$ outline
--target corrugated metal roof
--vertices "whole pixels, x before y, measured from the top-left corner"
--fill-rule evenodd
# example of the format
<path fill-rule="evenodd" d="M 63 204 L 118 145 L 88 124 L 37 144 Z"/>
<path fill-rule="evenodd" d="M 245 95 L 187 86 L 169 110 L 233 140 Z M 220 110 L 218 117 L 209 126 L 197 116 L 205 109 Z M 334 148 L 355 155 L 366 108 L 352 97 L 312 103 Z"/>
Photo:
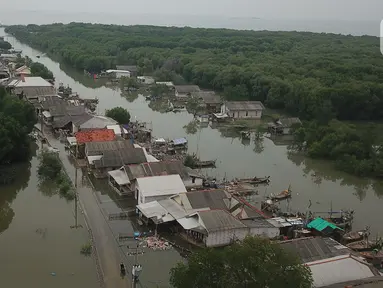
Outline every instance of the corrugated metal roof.
<path fill-rule="evenodd" d="M 222 190 L 212 190 L 208 191 L 195 191 L 189 192 L 185 194 L 186 197 L 188 202 L 190 203 L 190 207 L 193 209 L 209 208 L 212 209 L 222 209 L 227 210 L 228 208 L 224 200 L 225 199 L 227 199 L 229 195 L 226 191 Z"/>
<path fill-rule="evenodd" d="M 92 118 L 85 122 L 80 125 L 80 129 L 91 129 L 104 128 L 109 125 L 114 125 L 118 123 L 114 120 L 108 117 L 98 115 L 93 117 Z"/>
<path fill-rule="evenodd" d="M 169 222 L 175 220 L 171 215 L 169 215 L 167 211 L 156 201 L 152 201 L 147 203 L 137 205 L 137 207 L 143 214 L 146 218 L 151 219 L 156 223 L 162 223 Z"/>
<path fill-rule="evenodd" d="M 109 168 L 120 167 L 125 165 L 143 163 L 141 162 L 146 162 L 146 157 L 144 152 L 142 148 L 130 148 L 126 149 L 119 149 L 111 151 L 104 151 L 101 159 L 94 162 L 96 168 Z"/>
<path fill-rule="evenodd" d="M 126 174 L 124 170 L 123 169 L 119 169 L 117 170 L 113 170 L 108 172 L 109 175 L 116 181 L 118 185 L 124 185 L 130 183 L 129 179 Z"/>
<path fill-rule="evenodd" d="M 87 155 L 99 155 L 105 153 L 103 152 L 128 149 L 132 149 L 134 148 L 133 144 L 129 141 L 122 140 L 124 141 L 117 141 L 87 142 L 85 145 L 87 151 Z M 112 131 L 114 130 L 109 130 Z M 114 136 L 114 131 L 113 134 Z"/>
<path fill-rule="evenodd" d="M 195 85 L 176 85 L 175 88 L 179 93 L 189 93 L 196 92 L 200 91 L 200 90 L 199 86 Z"/>
<path fill-rule="evenodd" d="M 164 207 L 164 209 L 176 219 L 179 219 L 184 217 L 188 214 L 186 212 L 178 203 L 171 199 L 167 199 L 159 201 L 160 205 Z"/>
<path fill-rule="evenodd" d="M 79 144 L 86 143 L 89 145 L 91 141 L 92 142 L 94 143 L 97 142 L 103 141 L 109 142 L 107 141 L 112 141 L 115 137 L 114 131 L 110 129 L 93 129 L 95 130 L 91 130 L 76 132 L 75 135 L 76 139 Z M 88 148 L 94 150 L 96 149 Z M 92 147 L 93 146 L 88 146 L 88 147 Z"/>
<path fill-rule="evenodd" d="M 179 175 L 165 175 L 163 176 L 158 176 L 139 178 L 136 180 L 140 190 L 140 193 L 146 197 L 149 196 L 153 196 L 172 195 L 187 192 L 182 180 Z"/>
<path fill-rule="evenodd" d="M 249 219 L 241 220 L 242 223 L 248 227 L 253 228 L 276 228 L 276 227 L 267 221 L 263 218 L 252 218 L 254 219 Z"/>
<path fill-rule="evenodd" d="M 186 217 L 179 219 L 177 219 L 177 222 L 186 230 L 194 229 L 195 228 L 200 227 L 200 224 L 196 218 L 197 217 Z"/>
<path fill-rule="evenodd" d="M 322 231 L 326 229 L 330 229 L 334 230 L 336 229 L 343 230 L 334 224 L 327 221 L 319 217 L 311 221 L 307 226 L 307 228 L 312 229 L 314 229 L 321 232 Z"/>
<path fill-rule="evenodd" d="M 331 238 L 312 237 L 310 238 L 302 238 L 296 239 L 280 242 L 280 245 L 284 248 L 293 253 L 297 253 L 300 258 L 301 258 L 303 263 L 306 263 L 330 258 L 342 255 L 349 255 L 352 251 Z"/>
<path fill-rule="evenodd" d="M 179 174 L 182 179 L 190 179 L 188 171 L 184 165 L 182 161 L 160 161 L 158 162 L 154 162 L 144 163 L 136 165 L 130 165 L 125 167 L 130 180 L 133 180 L 138 178 L 154 176 Z"/>
<path fill-rule="evenodd" d="M 314 287 L 324 287 L 332 284 L 355 280 L 363 279 L 375 276 L 375 274 L 371 268 L 367 263 L 364 263 L 357 259 L 352 256 L 348 255 L 349 256 L 338 256 L 328 260 L 324 262 L 322 261 L 313 262 L 309 264 L 306 264 L 310 267 L 312 274 Z"/>
<path fill-rule="evenodd" d="M 20 80 L 18 82 L 14 84 L 16 88 L 17 87 L 53 87 L 53 85 L 52 84 L 41 77 L 24 77 L 24 81 Z"/>
<path fill-rule="evenodd" d="M 207 210 L 209 211 L 197 212 L 202 222 L 204 227 L 208 232 L 212 232 L 226 230 L 243 228 L 247 228 L 243 223 L 234 217 L 228 212 L 224 210 Z"/>
<path fill-rule="evenodd" d="M 259 101 L 229 101 L 225 103 L 225 106 L 231 111 L 245 111 L 258 110 L 262 110 L 264 109 L 264 105 Z"/>
<path fill-rule="evenodd" d="M 177 138 L 173 140 L 172 141 L 174 145 L 183 145 L 187 143 L 187 139 L 185 138 Z"/>

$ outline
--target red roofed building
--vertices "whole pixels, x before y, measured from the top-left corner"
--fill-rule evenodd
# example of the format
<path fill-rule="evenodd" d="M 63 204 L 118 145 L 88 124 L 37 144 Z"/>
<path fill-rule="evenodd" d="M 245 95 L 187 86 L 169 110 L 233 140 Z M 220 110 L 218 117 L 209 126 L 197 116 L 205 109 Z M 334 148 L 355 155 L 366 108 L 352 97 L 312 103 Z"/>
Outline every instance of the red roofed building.
<path fill-rule="evenodd" d="M 90 142 L 94 142 L 113 141 L 115 138 L 115 134 L 113 129 L 91 129 L 93 130 L 89 130 L 77 132 L 75 134 L 76 139 L 78 144 L 82 144 Z"/>

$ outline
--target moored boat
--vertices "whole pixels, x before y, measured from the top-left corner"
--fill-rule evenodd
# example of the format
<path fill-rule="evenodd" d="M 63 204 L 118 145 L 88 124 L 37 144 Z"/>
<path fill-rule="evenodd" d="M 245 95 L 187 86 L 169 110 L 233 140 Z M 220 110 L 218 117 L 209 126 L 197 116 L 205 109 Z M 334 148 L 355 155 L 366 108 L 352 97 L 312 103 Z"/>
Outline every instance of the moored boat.
<path fill-rule="evenodd" d="M 216 160 L 208 160 L 206 161 L 195 161 L 195 167 L 202 168 L 207 168 L 211 167 L 212 168 L 217 167 L 215 166 Z"/>
<path fill-rule="evenodd" d="M 349 248 L 355 251 L 371 251 L 375 249 L 379 249 L 378 250 L 382 247 L 382 243 L 380 239 L 376 241 L 362 240 L 350 243 L 346 245 Z"/>
<path fill-rule="evenodd" d="M 238 179 L 238 182 L 240 182 L 252 184 L 254 185 L 255 184 L 269 183 L 270 181 L 270 176 L 266 177 L 264 177 L 258 178 L 259 177 L 250 178 Z"/>
<path fill-rule="evenodd" d="M 352 231 L 347 233 L 342 236 L 342 241 L 346 243 L 349 243 L 359 241 L 364 239 L 368 237 L 369 235 L 369 227 L 366 228 L 366 229 L 358 231 Z"/>
<path fill-rule="evenodd" d="M 272 200 L 278 201 L 283 200 L 290 198 L 291 198 L 292 194 L 292 192 L 290 188 L 290 185 L 289 188 L 287 190 L 283 190 L 283 191 L 276 195 L 273 195 L 269 198 Z"/>

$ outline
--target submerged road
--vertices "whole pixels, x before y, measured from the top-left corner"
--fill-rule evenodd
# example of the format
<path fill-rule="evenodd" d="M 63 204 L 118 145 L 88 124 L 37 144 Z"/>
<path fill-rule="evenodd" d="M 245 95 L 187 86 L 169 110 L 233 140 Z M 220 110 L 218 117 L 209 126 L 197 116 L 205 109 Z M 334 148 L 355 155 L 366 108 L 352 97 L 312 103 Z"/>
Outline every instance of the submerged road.
<path fill-rule="evenodd" d="M 77 190 L 80 207 L 79 211 L 83 213 L 86 222 L 90 231 L 97 255 L 94 255 L 96 262 L 97 268 L 100 277 L 101 287 L 110 288 L 124 288 L 131 287 L 131 265 L 125 261 L 125 257 L 119 247 L 114 235 L 104 214 L 96 196 L 91 186 L 84 185 L 83 180 L 84 175 L 82 175 L 81 169 L 78 169 L 77 186 Z M 63 144 L 51 134 L 44 133 L 50 144 L 60 150 L 59 156 L 68 175 L 74 184 L 75 182 L 75 173 L 73 165 L 69 160 L 68 155 L 64 148 Z M 120 262 L 124 262 L 127 270 L 126 276 L 121 278 L 120 271 Z"/>

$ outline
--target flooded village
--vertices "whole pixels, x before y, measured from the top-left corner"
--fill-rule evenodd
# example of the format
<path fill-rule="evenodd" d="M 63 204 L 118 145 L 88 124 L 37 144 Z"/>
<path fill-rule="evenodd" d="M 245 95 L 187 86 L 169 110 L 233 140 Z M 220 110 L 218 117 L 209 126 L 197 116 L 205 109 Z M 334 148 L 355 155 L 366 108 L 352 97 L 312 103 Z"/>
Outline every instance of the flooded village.
<path fill-rule="evenodd" d="M 243 239 L 248 235 L 264 237 L 280 242 L 286 249 L 297 252 L 313 273 L 315 287 L 339 287 L 334 285 L 353 287 L 365 279 L 380 281 L 383 241 L 379 236 L 382 232 L 379 218 L 381 200 L 375 198 L 373 191 L 383 194 L 383 190 L 378 182 L 360 180 L 332 170 L 328 163 L 306 159 L 299 155 L 287 155 L 286 145 L 291 142 L 291 128 L 302 123 L 299 119 L 285 116 L 273 117 L 260 101 L 224 101 L 214 91 L 204 91 L 195 85 L 174 85 L 170 82 L 157 82 L 150 76 L 138 75 L 136 67 L 124 65 L 97 75 L 85 73 L 79 77 L 91 85 L 103 81 L 101 86 L 95 90 L 79 84 L 60 69 L 59 64 L 13 39 L 14 53 L 0 55 L 0 83 L 13 95 L 31 103 L 35 108 L 39 120 L 34 133 L 37 153 L 44 147 L 57 154 L 77 190 L 74 204 L 57 198 L 53 204 L 69 211 L 65 218 L 73 217 L 85 228 L 75 229 L 67 227 L 70 232 L 79 231 L 80 242 L 71 243 L 72 250 L 78 251 L 85 242 L 90 241 L 94 249 L 93 257 L 99 282 L 107 281 L 106 287 L 128 287 L 132 267 L 145 287 L 168 287 L 169 270 L 179 261 L 187 258 L 191 251 L 204 247 L 222 247 Z M 16 69 L 12 64 L 17 58 L 26 56 L 45 65 L 54 73 L 55 82 L 31 76 L 26 64 Z M 130 123 L 120 123 L 105 115 L 105 110 L 123 106 L 131 113 Z M 23 188 L 14 189 L 40 191 L 37 178 Z M 95 277 L 90 271 L 83 285 L 94 285 Z M 32 196 L 19 192 L 22 198 L 14 200 L 16 206 Z M 35 173 L 38 158 L 33 157 L 29 173 Z M 47 280 L 60 276 L 58 271 L 47 271 Z M 87 258 L 75 255 L 72 261 L 89 262 Z M 120 267 L 126 268 L 128 277 L 120 277 Z M 11 238 L 5 228 L 0 241 Z M 56 237 L 65 238 L 64 232 L 56 231 Z M 42 235 L 46 228 L 40 227 L 37 234 Z M 66 272 L 66 277 L 75 276 L 75 272 Z M 225 140 L 218 137 L 228 135 Z"/>

